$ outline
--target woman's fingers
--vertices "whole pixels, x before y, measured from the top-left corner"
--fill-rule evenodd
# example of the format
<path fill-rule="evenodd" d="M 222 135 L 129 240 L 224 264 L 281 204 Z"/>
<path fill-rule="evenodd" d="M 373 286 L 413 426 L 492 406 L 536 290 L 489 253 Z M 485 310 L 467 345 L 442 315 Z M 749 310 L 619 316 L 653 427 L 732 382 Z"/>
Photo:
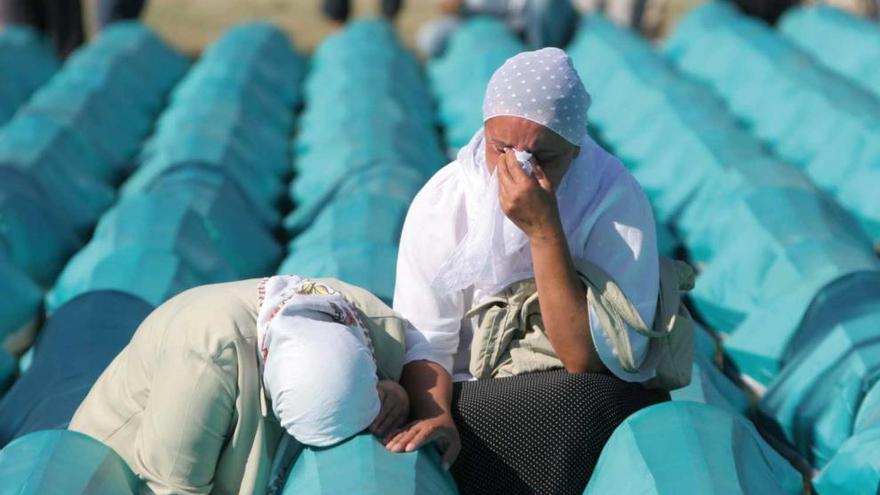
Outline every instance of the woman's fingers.
<path fill-rule="evenodd" d="M 506 197 L 510 182 L 509 173 L 507 170 L 506 159 L 506 154 L 501 154 L 498 158 L 496 169 L 496 173 L 498 177 L 499 198 L 503 201 Z"/>
<path fill-rule="evenodd" d="M 387 450 L 394 452 L 398 452 L 397 447 L 400 437 L 405 434 L 406 430 L 402 430 L 390 436 L 386 441 L 385 446 Z"/>
<path fill-rule="evenodd" d="M 450 428 L 434 422 L 419 421 L 411 424 L 405 429 L 394 434 L 386 441 L 386 449 L 396 453 L 415 451 L 430 441 L 437 441 L 437 445 L 442 452 L 442 467 L 447 471 L 457 458 L 461 450 L 461 442 L 454 428 Z"/>
<path fill-rule="evenodd" d="M 533 165 L 534 176 L 541 188 L 548 192 L 553 192 L 553 187 L 552 183 L 540 165 L 534 164 Z"/>
<path fill-rule="evenodd" d="M 508 193 L 517 194 L 528 188 L 532 179 L 523 170 L 513 151 L 509 150 L 503 157 L 503 163 L 499 163 L 499 184 L 506 189 Z"/>
<path fill-rule="evenodd" d="M 521 194 L 522 184 L 518 183 L 518 179 L 514 177 L 514 174 L 520 174 L 525 175 L 521 169 L 513 151 L 509 150 L 504 154 L 500 155 L 498 165 L 499 199 L 501 203 L 503 211 L 508 212 L 512 209 L 516 198 Z"/>
<path fill-rule="evenodd" d="M 407 430 L 402 436 L 400 436 L 397 440 L 392 447 L 391 450 L 395 452 L 400 453 L 405 452 L 407 445 L 409 445 L 414 437 L 419 433 L 420 429 L 415 429 L 411 430 Z"/>
<path fill-rule="evenodd" d="M 510 162 L 516 162 L 514 151 L 508 149 L 504 154 L 499 155 L 497 167 L 497 172 L 500 184 L 513 184 L 513 179 L 510 173 L 509 166 Z"/>
<path fill-rule="evenodd" d="M 402 429 L 392 433 L 385 440 L 385 445 L 387 449 L 392 450 L 397 443 L 398 439 L 404 434 L 406 430 Z"/>
<path fill-rule="evenodd" d="M 524 171 L 515 154 L 512 150 L 508 150 L 505 154 L 499 156 L 498 168 L 499 180 L 499 186 L 502 192 L 506 192 L 509 194 L 522 194 L 532 187 L 536 180 L 540 183 L 538 176 L 531 176 Z M 541 167 L 531 161 L 533 172 Z M 549 184 L 549 181 L 541 168 L 541 175 Z"/>
<path fill-rule="evenodd" d="M 415 423 L 397 434 L 389 443 L 387 446 L 389 450 L 396 452 L 402 452 L 406 446 L 410 443 L 411 439 L 420 431 L 420 423 Z"/>
<path fill-rule="evenodd" d="M 429 441 L 437 439 L 444 436 L 444 430 L 439 427 L 435 426 L 430 428 L 423 428 L 412 437 L 407 444 L 405 450 L 406 452 L 410 452 L 416 450 Z"/>
<path fill-rule="evenodd" d="M 530 181 L 529 175 L 524 171 L 520 162 L 516 158 L 514 151 L 509 151 L 508 168 L 511 179 L 514 183 L 523 184 Z"/>

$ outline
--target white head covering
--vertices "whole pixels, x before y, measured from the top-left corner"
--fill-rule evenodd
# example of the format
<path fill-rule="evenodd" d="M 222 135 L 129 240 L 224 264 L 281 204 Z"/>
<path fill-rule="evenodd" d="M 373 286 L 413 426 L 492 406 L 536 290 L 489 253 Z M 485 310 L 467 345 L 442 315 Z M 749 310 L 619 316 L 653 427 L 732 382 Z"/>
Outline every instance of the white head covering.
<path fill-rule="evenodd" d="M 282 427 L 301 443 L 314 446 L 333 445 L 366 429 L 379 413 L 380 405 L 377 389 L 377 371 L 369 333 L 356 311 L 342 294 L 323 284 L 296 276 L 276 276 L 265 280 L 257 323 L 260 360 L 264 384 L 272 400 L 273 410 Z"/>
<path fill-rule="evenodd" d="M 582 153 L 571 165 L 556 192 L 563 227 L 570 242 L 591 199 L 586 185 L 591 166 L 586 160 L 595 159 L 595 145 L 586 132 L 587 113 L 590 103 L 590 98 L 568 56 L 556 47 L 521 53 L 509 59 L 492 76 L 483 102 L 484 122 L 495 116 L 508 115 L 527 119 L 549 128 L 571 143 L 581 147 Z M 483 294 L 493 294 L 511 283 L 534 276 L 527 237 L 502 211 L 499 203 L 497 172 L 490 175 L 485 159 L 484 131 L 480 129 L 468 145 L 460 150 L 456 161 L 461 173 L 465 176 L 468 219 L 468 229 L 465 237 L 442 264 L 432 282 L 434 289 L 441 293 L 448 293 L 472 286 Z M 577 256 L 583 247 L 569 245 L 573 256 Z M 518 160 L 529 159 L 529 155 L 517 150 Z"/>
<path fill-rule="evenodd" d="M 551 129 L 573 145 L 579 145 L 587 134 L 587 115 L 591 100 L 570 58 L 564 51 L 557 48 L 545 48 L 539 50 L 521 53 L 507 60 L 493 75 L 488 85 L 483 105 L 484 122 L 495 116 L 514 116 L 527 119 Z"/>

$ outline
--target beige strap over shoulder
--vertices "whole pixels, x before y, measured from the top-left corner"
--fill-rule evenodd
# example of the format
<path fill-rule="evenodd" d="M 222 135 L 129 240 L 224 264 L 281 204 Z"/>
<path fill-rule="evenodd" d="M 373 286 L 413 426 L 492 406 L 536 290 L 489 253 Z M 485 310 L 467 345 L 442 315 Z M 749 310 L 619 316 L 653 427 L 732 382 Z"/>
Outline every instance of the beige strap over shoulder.
<path fill-rule="evenodd" d="M 682 301 L 681 293 L 691 290 L 694 285 L 694 271 L 687 263 L 660 256 L 660 287 L 653 327 L 648 327 L 635 308 L 612 278 L 594 263 L 576 262 L 576 268 L 587 288 L 587 296 L 595 315 L 600 322 L 603 330 L 615 349 L 622 368 L 628 372 L 636 372 L 639 368 L 635 365 L 628 328 L 650 338 L 648 354 L 641 366 L 655 367 L 656 376 L 644 383 L 647 387 L 668 390 L 680 388 L 690 383 L 693 357 L 695 323 Z"/>

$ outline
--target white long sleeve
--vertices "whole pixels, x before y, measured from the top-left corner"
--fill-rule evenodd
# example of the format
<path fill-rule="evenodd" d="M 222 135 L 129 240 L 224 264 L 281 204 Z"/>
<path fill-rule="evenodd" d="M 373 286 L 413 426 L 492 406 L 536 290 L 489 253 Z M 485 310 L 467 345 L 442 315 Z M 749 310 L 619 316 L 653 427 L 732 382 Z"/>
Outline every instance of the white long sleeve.
<path fill-rule="evenodd" d="M 430 360 L 443 366 L 450 374 L 454 374 L 455 355 L 459 352 L 461 321 L 466 310 L 463 293 L 439 294 L 431 288 L 431 283 L 440 265 L 458 241 L 455 230 L 456 222 L 452 221 L 457 209 L 462 207 L 460 191 L 456 191 L 451 169 L 448 165 L 434 176 L 413 201 L 407 214 L 402 231 L 398 259 L 393 308 L 408 319 L 412 325 L 406 336 L 406 351 L 405 362 L 420 360 Z M 437 217 L 439 211 L 451 217 L 443 219 Z M 437 205 L 444 205 L 441 211 Z"/>
<path fill-rule="evenodd" d="M 606 271 L 617 283 L 623 292 L 635 307 L 646 324 L 650 326 L 654 320 L 659 288 L 659 266 L 654 219 L 650 205 L 640 187 L 633 177 L 626 173 L 617 179 L 620 183 L 606 196 L 605 205 L 588 235 L 585 246 L 584 257 Z M 598 353 L 604 365 L 616 376 L 626 381 L 639 382 L 652 378 L 656 370 L 644 368 L 635 373 L 628 373 L 623 370 L 608 339 L 591 308 L 590 313 L 591 334 Z M 630 329 L 629 335 L 636 366 L 641 365 L 648 351 L 649 338 Z"/>

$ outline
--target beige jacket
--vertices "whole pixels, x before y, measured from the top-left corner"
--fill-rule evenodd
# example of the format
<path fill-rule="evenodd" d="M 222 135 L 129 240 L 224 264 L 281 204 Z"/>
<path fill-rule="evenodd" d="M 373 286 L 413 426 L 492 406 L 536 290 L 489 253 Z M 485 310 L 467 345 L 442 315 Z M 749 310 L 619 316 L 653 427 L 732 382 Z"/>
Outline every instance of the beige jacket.
<path fill-rule="evenodd" d="M 243 281 L 199 287 L 182 293 L 159 307 L 140 325 L 132 339 L 100 377 L 74 415 L 69 428 L 89 435 L 112 447 L 146 483 L 145 493 L 264 493 L 276 448 L 283 432 L 264 393 L 258 366 L 256 321 L 258 312 L 260 279 Z M 331 279 L 321 280 L 342 293 L 360 310 L 373 339 L 379 370 L 385 376 L 397 380 L 402 368 L 406 322 L 368 291 Z"/>
<path fill-rule="evenodd" d="M 653 325 L 649 328 L 612 278 L 597 265 L 581 260 L 576 261 L 576 268 L 586 289 L 586 297 L 605 334 L 611 341 L 623 369 L 628 372 L 637 371 L 629 341 L 629 328 L 651 338 L 648 355 L 641 365 L 657 368 L 656 377 L 644 382 L 647 387 L 673 390 L 689 383 L 692 368 L 694 323 L 681 301 L 681 292 L 693 289 L 694 273 L 688 264 L 664 257 L 660 257 L 660 287 L 656 314 Z M 485 300 L 468 312 L 474 331 L 469 369 L 476 379 L 497 378 L 563 367 L 543 329 L 537 289 L 534 279 L 528 279 L 513 284 L 496 296 Z"/>

